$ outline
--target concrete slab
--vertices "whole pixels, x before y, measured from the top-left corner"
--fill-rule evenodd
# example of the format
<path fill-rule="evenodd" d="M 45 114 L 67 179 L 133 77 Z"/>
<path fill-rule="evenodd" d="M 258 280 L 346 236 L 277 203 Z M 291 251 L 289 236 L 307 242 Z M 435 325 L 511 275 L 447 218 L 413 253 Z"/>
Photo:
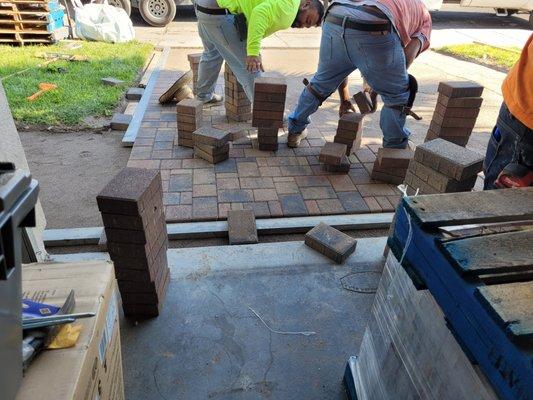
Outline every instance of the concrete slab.
<path fill-rule="evenodd" d="M 163 312 L 158 318 L 135 325 L 121 320 L 121 328 L 126 398 L 139 399 L 287 399 L 345 399 L 341 381 L 347 357 L 357 352 L 374 295 L 342 289 L 341 277 L 366 271 L 378 281 L 385 238 L 360 240 L 356 252 L 341 266 L 297 242 L 168 250 L 171 280 Z M 293 332 L 315 332 L 308 335 L 275 333 L 271 330 Z"/>

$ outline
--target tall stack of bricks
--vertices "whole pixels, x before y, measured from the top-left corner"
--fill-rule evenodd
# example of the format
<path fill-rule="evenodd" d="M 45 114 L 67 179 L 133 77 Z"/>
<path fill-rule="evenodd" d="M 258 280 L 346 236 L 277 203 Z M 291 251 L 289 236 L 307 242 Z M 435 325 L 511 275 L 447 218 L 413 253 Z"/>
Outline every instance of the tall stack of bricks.
<path fill-rule="evenodd" d="M 480 109 L 483 100 L 481 96 L 483 92 L 483 86 L 473 82 L 440 82 L 438 90 L 439 94 L 437 103 L 429 129 L 426 137 L 426 141 L 441 138 L 462 146 L 466 146 L 476 122 Z"/>
<path fill-rule="evenodd" d="M 378 152 L 371 175 L 371 179 L 398 185 L 404 181 L 410 161 L 413 159 L 414 153 L 410 148 L 403 149 L 383 148 L 379 148 Z"/>
<path fill-rule="evenodd" d="M 252 125 L 258 128 L 258 146 L 260 150 L 271 151 L 276 151 L 278 148 L 278 129 L 283 127 L 283 120 L 287 88 L 287 84 L 285 79 L 277 77 L 261 77 L 255 79 L 254 88 L 254 95 Z"/>
<path fill-rule="evenodd" d="M 193 54 L 189 54 L 188 57 L 188 62 L 189 60 L 191 70 L 193 74 L 192 83 L 193 89 L 192 89 L 194 94 L 196 95 L 197 93 L 197 84 L 198 72 L 199 64 L 201 59 L 202 53 L 197 53 Z"/>
<path fill-rule="evenodd" d="M 321 151 L 319 155 L 319 160 L 323 165 L 324 169 L 329 172 L 343 172 L 347 173 L 350 169 L 350 162 L 347 155 L 347 148 L 346 144 L 331 142 L 326 142 Z"/>
<path fill-rule="evenodd" d="M 483 156 L 475 152 L 450 142 L 443 139 L 436 139 L 418 146 L 415 151 L 414 158 L 409 164 L 408 170 L 405 179 L 405 183 L 408 187 L 408 194 L 413 195 L 419 188 L 419 194 L 431 194 L 466 191 L 470 191 L 474 186 L 477 178 L 477 174 L 481 171 L 484 158 Z"/>
<path fill-rule="evenodd" d="M 229 142 L 230 133 L 216 128 L 206 126 L 195 131 L 193 135 L 194 143 L 194 155 L 214 164 L 225 160 L 229 158 Z"/>
<path fill-rule="evenodd" d="M 201 101 L 194 99 L 187 99 L 180 101 L 177 105 L 177 123 L 178 145 L 192 148 L 194 145 L 193 136 L 193 132 L 200 128 L 202 121 L 202 109 L 203 105 Z"/>
<path fill-rule="evenodd" d="M 113 262 L 123 305 L 124 312 L 127 317 L 154 317 L 159 315 L 170 279 L 167 257 L 168 242 L 162 196 L 162 183 L 159 171 L 155 170 L 132 168 L 125 168 L 109 182 L 97 197 L 97 203 L 103 219 L 108 251 Z"/>
<path fill-rule="evenodd" d="M 243 122 L 251 120 L 251 103 L 246 94 L 241 84 L 238 82 L 236 77 L 225 62 L 225 70 L 224 74 L 225 82 L 225 103 L 226 115 L 229 120 L 237 122 Z"/>
<path fill-rule="evenodd" d="M 363 122 L 363 115 L 358 113 L 345 113 L 339 120 L 337 130 L 334 139 L 334 143 L 341 143 L 347 145 L 346 155 L 349 156 L 353 150 L 359 149 L 361 145 Z"/>

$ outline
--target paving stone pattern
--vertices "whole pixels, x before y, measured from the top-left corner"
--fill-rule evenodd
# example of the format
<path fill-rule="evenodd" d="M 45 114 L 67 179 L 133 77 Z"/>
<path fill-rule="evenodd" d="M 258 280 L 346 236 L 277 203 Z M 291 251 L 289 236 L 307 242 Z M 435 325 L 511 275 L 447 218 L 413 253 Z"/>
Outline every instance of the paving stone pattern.
<path fill-rule="evenodd" d="M 257 148 L 257 130 L 248 122 L 228 122 L 223 104 L 203 108 L 201 126 L 211 126 L 229 131 L 233 140 L 229 145 L 229 159 L 215 164 L 194 156 L 194 149 L 178 146 L 176 104 L 162 105 L 158 104 L 158 97 L 174 82 L 180 71 L 170 69 L 162 70 L 146 111 L 127 166 L 160 170 L 163 187 L 163 199 L 167 221 L 183 222 L 213 220 L 226 220 L 228 210 L 253 210 L 255 217 L 260 218 L 393 211 L 400 197 L 399 192 L 394 185 L 371 180 L 370 175 L 380 144 L 365 144 L 364 137 L 362 147 L 349 156 L 350 168 L 348 173 L 326 171 L 319 161 L 319 154 L 326 141 L 332 142 L 336 134 L 337 120 L 326 120 L 317 116 L 309 127 L 309 135 L 297 149 L 287 148 L 287 128 L 279 129 L 279 148 L 277 152 L 261 151 Z M 301 87 L 287 89 L 287 99 L 298 97 Z M 224 94 L 224 80 L 222 75 L 217 84 L 216 93 Z"/>

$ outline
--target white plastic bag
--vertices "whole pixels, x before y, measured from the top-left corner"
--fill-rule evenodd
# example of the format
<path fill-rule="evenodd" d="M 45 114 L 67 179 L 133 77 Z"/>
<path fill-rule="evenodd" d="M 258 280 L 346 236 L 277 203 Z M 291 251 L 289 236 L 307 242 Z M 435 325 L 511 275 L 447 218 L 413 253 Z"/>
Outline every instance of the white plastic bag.
<path fill-rule="evenodd" d="M 132 22 L 124 10 L 110 5 L 106 2 L 103 4 L 96 4 L 92 3 L 83 5 L 79 1 L 75 1 L 75 11 L 76 33 L 80 39 L 109 42 L 116 43 L 129 41 L 134 39 L 135 35 Z"/>

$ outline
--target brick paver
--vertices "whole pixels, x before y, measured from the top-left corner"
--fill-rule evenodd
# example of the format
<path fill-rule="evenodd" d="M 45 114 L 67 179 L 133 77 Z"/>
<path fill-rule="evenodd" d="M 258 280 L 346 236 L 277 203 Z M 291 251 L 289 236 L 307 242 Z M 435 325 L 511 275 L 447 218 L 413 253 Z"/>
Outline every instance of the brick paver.
<path fill-rule="evenodd" d="M 257 129 L 245 122 L 229 123 L 226 118 L 223 104 L 202 108 L 202 126 L 211 126 L 231 132 L 234 139 L 230 144 L 229 159 L 214 165 L 195 156 L 193 149 L 178 145 L 176 105 L 160 106 L 157 99 L 173 82 L 180 74 L 172 64 L 162 71 L 146 112 L 128 163 L 132 167 L 160 169 L 164 193 L 163 198 L 167 221 L 194 221 L 226 219 L 228 210 L 253 210 L 255 218 L 377 212 L 391 211 L 399 200 L 399 193 L 395 186 L 374 181 L 369 176 L 380 145 L 375 139 L 365 140 L 364 133 L 362 147 L 349 157 L 351 168 L 348 174 L 327 172 L 319 162 L 319 154 L 326 141 L 332 142 L 336 132 L 337 120 L 335 113 L 316 113 L 308 130 L 309 134 L 298 149 L 287 148 L 287 128 L 279 129 L 279 148 L 277 152 L 258 150 Z M 287 104 L 293 105 L 297 100 L 301 87 L 299 77 L 289 77 L 288 81 Z M 172 53 L 186 61 L 187 52 L 183 50 Z M 217 93 L 223 94 L 223 76 L 220 76 Z"/>

